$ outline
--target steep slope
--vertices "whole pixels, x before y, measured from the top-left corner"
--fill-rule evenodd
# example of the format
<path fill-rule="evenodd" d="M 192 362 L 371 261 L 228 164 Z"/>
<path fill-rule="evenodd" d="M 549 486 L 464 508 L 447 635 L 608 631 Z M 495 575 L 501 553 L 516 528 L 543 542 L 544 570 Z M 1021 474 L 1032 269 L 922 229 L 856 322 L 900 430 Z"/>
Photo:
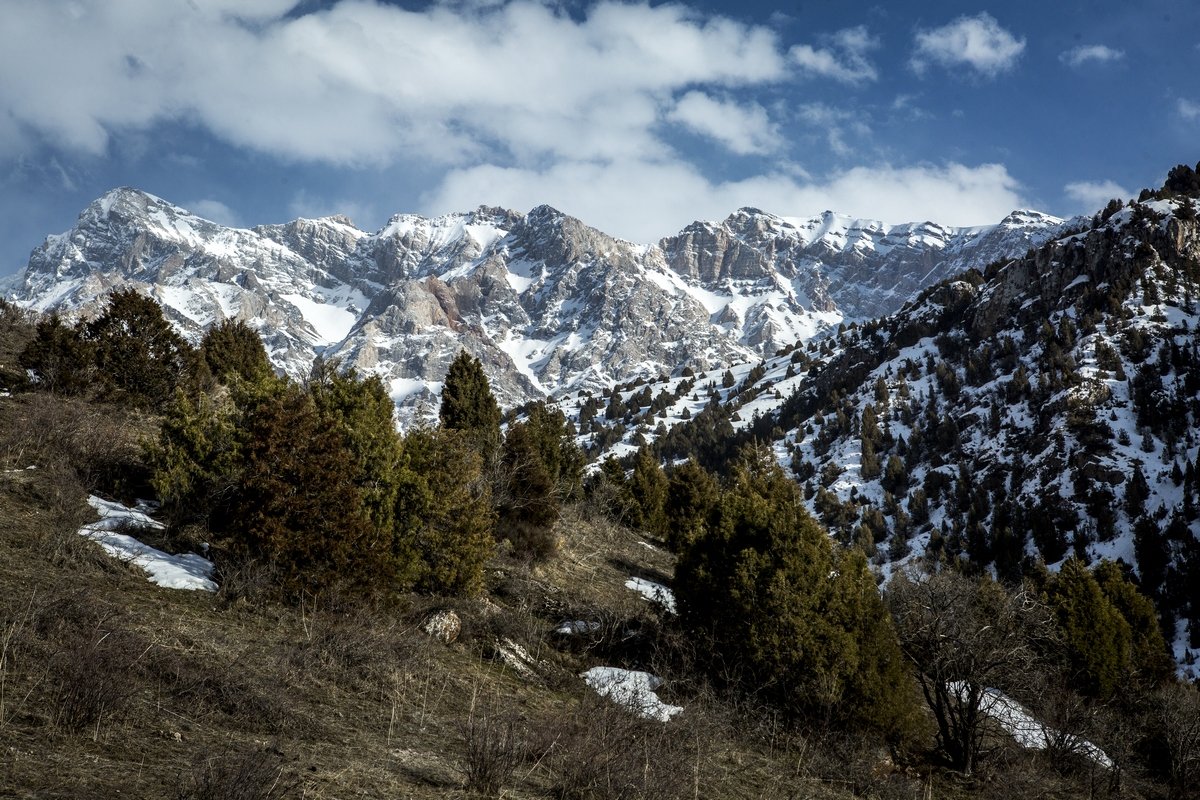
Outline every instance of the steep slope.
<path fill-rule="evenodd" d="M 1164 195 L 1089 219 L 1022 257 L 1000 261 L 940 283 L 895 314 L 769 360 L 732 369 L 724 384 L 720 374 L 699 375 L 694 383 L 627 387 L 612 418 L 589 409 L 580 419 L 583 443 L 599 443 L 618 455 L 648 441 L 668 460 L 694 453 L 716 466 L 750 440 L 769 443 L 805 486 L 811 508 L 838 538 L 865 546 L 884 573 L 908 559 L 963 559 L 1013 579 L 1042 561 L 1053 569 L 1066 557 L 1121 559 L 1133 567 L 1175 631 L 1176 656 L 1188 669 L 1200 651 L 1200 479 L 1200 348 L 1193 333 L 1200 324 L 1200 229 L 1195 198 Z M 590 405 L 608 410 L 613 399 L 604 396 Z"/>
<path fill-rule="evenodd" d="M 894 226 L 827 214 L 807 221 L 780 217 L 744 208 L 720 223 L 697 223 L 655 245 L 641 246 L 615 239 L 547 206 L 525 214 L 491 207 L 432 219 L 397 214 L 377 233 L 362 232 L 341 216 L 245 229 L 225 228 L 140 191 L 118 188 L 89 205 L 70 232 L 48 238 L 10 285 L 9 297 L 40 310 L 88 314 L 112 288 L 134 285 L 157 297 L 173 321 L 194 338 L 217 319 L 246 319 L 262 334 L 277 368 L 301 375 L 317 354 L 337 358 L 386 378 L 397 402 L 418 414 L 430 412 L 449 361 L 464 347 L 480 358 L 502 402 L 512 405 L 532 397 L 598 389 L 632 378 L 678 373 L 683 367 L 704 370 L 768 354 L 832 330 L 843 321 L 862 320 L 895 310 L 923 286 L 978 260 L 1018 253 L 1054 234 L 1062 221 L 1032 212 L 1018 212 L 996 226 L 957 230 L 928 223 Z"/>

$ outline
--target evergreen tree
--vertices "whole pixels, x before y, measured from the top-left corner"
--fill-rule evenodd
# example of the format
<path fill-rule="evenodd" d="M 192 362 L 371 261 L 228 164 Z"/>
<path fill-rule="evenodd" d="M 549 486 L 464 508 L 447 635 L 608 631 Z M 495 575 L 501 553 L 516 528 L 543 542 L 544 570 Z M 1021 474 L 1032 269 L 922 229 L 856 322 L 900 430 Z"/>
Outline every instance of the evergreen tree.
<path fill-rule="evenodd" d="M 490 484 L 484 475 L 482 460 L 465 433 L 449 430 L 416 429 L 403 439 L 401 467 L 398 472 L 398 484 L 392 552 L 402 586 L 411 586 L 419 591 L 449 594 L 473 594 L 483 587 L 483 566 L 494 549 L 493 530 L 495 523 Z"/>
<path fill-rule="evenodd" d="M 667 545 L 674 553 L 681 553 L 705 531 L 709 516 L 719 499 L 719 487 L 715 479 L 694 460 L 690 460 L 672 469 L 669 478 L 664 513 Z"/>
<path fill-rule="evenodd" d="M 201 391 L 194 399 L 183 392 L 177 392 L 175 401 L 164 413 L 157 444 L 149 449 L 148 460 L 152 470 L 152 483 L 166 517 L 174 526 L 195 522 L 210 525 L 209 516 L 237 490 L 242 461 L 239 445 L 237 407 L 228 392 L 219 397 Z"/>
<path fill-rule="evenodd" d="M 462 350 L 450 366 L 443 386 L 439 419 L 445 429 L 462 431 L 484 456 L 486 462 L 499 449 L 501 413 L 494 397 L 480 361 Z"/>
<path fill-rule="evenodd" d="M 509 540 L 519 554 L 538 560 L 544 560 L 553 554 L 555 547 L 552 529 L 560 514 L 560 498 L 557 481 L 551 467 L 547 465 L 537 432 L 529 423 L 518 422 L 510 425 L 504 443 L 500 466 L 495 482 L 496 504 L 499 517 L 498 537 Z M 558 454 L 558 448 L 547 448 L 554 454 Z"/>
<path fill-rule="evenodd" d="M 17 359 L 19 366 L 33 375 L 33 384 L 37 389 L 60 395 L 79 395 L 85 393 L 95 381 L 95 360 L 94 347 L 82 337 L 78 329 L 65 325 L 56 314 L 37 322 L 33 338 L 20 352 Z"/>
<path fill-rule="evenodd" d="M 388 531 L 392 529 L 397 487 L 396 473 L 400 460 L 400 441 L 393 422 L 394 405 L 380 378 L 376 375 L 361 380 L 353 370 L 340 374 L 337 361 L 327 362 L 319 358 L 315 363 L 306 383 L 306 388 L 328 430 L 338 436 L 341 448 L 346 451 L 353 463 L 355 484 L 361 492 L 367 514 L 377 530 Z"/>
<path fill-rule="evenodd" d="M 823 719 L 888 728 L 896 724 L 907 708 L 905 675 L 894 633 L 861 553 L 833 551 L 828 534 L 804 511 L 796 489 L 768 453 L 749 451 L 733 467 L 723 493 L 702 536 L 682 553 L 676 572 L 676 590 L 683 627 L 712 641 L 711 652 L 743 658 L 740 687 L 765 692 L 792 713 L 815 715 Z"/>
<path fill-rule="evenodd" d="M 664 511 L 667 497 L 668 482 L 666 476 L 649 448 L 643 448 L 638 451 L 631 475 L 624 485 L 625 503 L 625 513 L 624 522 L 633 529 L 646 532 L 654 536 L 665 537 L 666 533 L 665 515 Z"/>
<path fill-rule="evenodd" d="M 112 293 L 104 313 L 84 327 L 84 337 L 94 348 L 96 368 L 109 394 L 147 408 L 160 409 L 173 399 L 175 390 L 193 367 L 195 352 L 173 329 L 163 316 L 161 309 L 153 299 L 130 289 Z"/>
<path fill-rule="evenodd" d="M 200 348 L 203 359 L 214 378 L 222 383 L 228 383 L 231 376 L 236 375 L 244 380 L 255 381 L 263 379 L 272 372 L 267 354 L 259 335 L 242 320 L 224 320 L 208 330 L 203 338 Z"/>
<path fill-rule="evenodd" d="M 309 395 L 293 384 L 278 382 L 259 392 L 245 407 L 239 433 L 240 468 L 238 485 L 216 521 L 227 548 L 244 557 L 272 565 L 282 594 L 291 599 L 320 594 L 335 586 L 351 590 L 372 591 L 390 583 L 393 570 L 389 536 L 372 525 L 360 486 L 356 485 L 355 465 L 338 432 L 327 427 Z"/>
<path fill-rule="evenodd" d="M 1131 638 L 1129 656 L 1129 669 L 1142 683 L 1159 684 L 1169 679 L 1174 672 L 1174 664 L 1160 627 L 1153 603 L 1128 580 L 1116 562 L 1104 561 L 1094 569 L 1094 575 L 1102 593 L 1129 626 Z"/>
<path fill-rule="evenodd" d="M 1079 560 L 1070 558 L 1065 561 L 1057 574 L 1050 577 L 1045 590 L 1047 603 L 1054 612 L 1063 635 L 1067 660 L 1082 693 L 1101 698 L 1109 698 L 1124 678 L 1130 659 L 1131 632 L 1129 625 L 1101 590 L 1095 578 Z"/>

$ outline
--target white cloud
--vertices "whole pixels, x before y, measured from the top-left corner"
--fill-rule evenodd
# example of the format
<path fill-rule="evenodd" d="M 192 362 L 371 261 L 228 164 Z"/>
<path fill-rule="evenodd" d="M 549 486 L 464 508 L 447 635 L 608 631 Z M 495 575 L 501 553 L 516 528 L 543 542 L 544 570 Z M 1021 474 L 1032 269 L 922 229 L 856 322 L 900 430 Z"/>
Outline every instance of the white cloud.
<path fill-rule="evenodd" d="M 1192 121 L 1200 119 L 1200 104 L 1184 98 L 1180 98 L 1177 102 L 1177 112 L 1186 120 Z"/>
<path fill-rule="evenodd" d="M 1092 213 L 1101 209 L 1112 198 L 1125 199 L 1132 196 L 1130 191 L 1111 180 L 1085 181 L 1067 183 L 1064 187 L 1064 192 L 1075 204 L 1074 210 L 1080 213 Z"/>
<path fill-rule="evenodd" d="M 696 133 L 709 137 L 719 142 L 732 152 L 742 155 L 770 153 L 780 145 L 780 138 L 776 127 L 770 120 L 766 110 L 756 103 L 742 105 L 735 102 L 715 99 L 702 92 L 692 90 L 682 97 L 667 116 L 667 120 L 680 124 Z"/>
<path fill-rule="evenodd" d="M 963 16 L 946 25 L 931 30 L 919 31 L 915 38 L 916 47 L 911 62 L 912 67 L 920 74 L 931 64 L 951 68 L 965 65 L 985 76 L 992 77 L 1012 69 L 1025 47 L 1025 40 L 1016 38 L 985 11 L 973 16 Z"/>
<path fill-rule="evenodd" d="M 809 103 L 799 106 L 795 111 L 798 118 L 809 126 L 819 129 L 824 135 L 828 146 L 835 155 L 842 156 L 849 155 L 854 151 L 847 141 L 848 132 L 860 138 L 870 137 L 871 129 L 861 114 L 857 112 L 838 108 L 822 103 Z"/>
<path fill-rule="evenodd" d="M 237 213 L 226 204 L 214 199 L 199 199 L 194 201 L 180 203 L 181 206 L 194 214 L 203 218 L 227 227 L 240 227 L 240 222 Z"/>
<path fill-rule="evenodd" d="M 891 222 L 933 220 L 953 225 L 973 225 L 997 221 L 1014 209 L 1026 205 L 1018 184 L 1001 164 L 987 164 L 971 167 L 962 164 L 858 167 L 815 180 L 780 172 L 736 181 L 714 182 L 690 165 L 678 162 L 601 164 L 571 161 L 540 170 L 481 166 L 452 171 L 439 188 L 425 199 L 426 212 L 435 213 L 470 207 L 482 201 L 524 210 L 546 202 L 607 232 L 636 242 L 651 242 L 674 233 L 697 218 L 721 219 L 738 207 L 750 205 L 784 216 L 808 216 L 830 209 Z"/>
<path fill-rule="evenodd" d="M 789 51 L 790 58 L 806 72 L 845 83 L 856 84 L 875 81 L 879 76 L 873 63 L 865 56 L 879 46 L 879 40 L 870 34 L 864 25 L 838 31 L 827 38 L 829 46 L 819 49 L 807 44 L 793 46 Z"/>
<path fill-rule="evenodd" d="M 1124 58 L 1124 51 L 1111 48 L 1105 45 L 1097 44 L 1093 45 L 1080 45 L 1063 52 L 1059 57 L 1060 61 L 1074 68 L 1078 68 L 1090 63 L 1102 64 L 1119 61 Z"/>
<path fill-rule="evenodd" d="M 366 0 L 343 0 L 324 10 L 297 17 L 284 16 L 295 1 L 164 3 L 159 0 L 9 0 L 0 32 L 0 154 L 28 147 L 28 130 L 66 149 L 104 154 L 113 135 L 147 130 L 160 121 L 182 120 L 205 127 L 228 142 L 289 158 L 348 164 L 388 163 L 400 158 L 471 164 L 487 154 L 534 160 L 548 156 L 657 158 L 666 147 L 651 131 L 677 92 L 701 88 L 723 90 L 783 79 L 789 64 L 773 32 L 672 5 L 653 7 L 602 0 L 578 19 L 537 0 L 518 0 L 502 5 L 471 3 L 412 11 Z"/>

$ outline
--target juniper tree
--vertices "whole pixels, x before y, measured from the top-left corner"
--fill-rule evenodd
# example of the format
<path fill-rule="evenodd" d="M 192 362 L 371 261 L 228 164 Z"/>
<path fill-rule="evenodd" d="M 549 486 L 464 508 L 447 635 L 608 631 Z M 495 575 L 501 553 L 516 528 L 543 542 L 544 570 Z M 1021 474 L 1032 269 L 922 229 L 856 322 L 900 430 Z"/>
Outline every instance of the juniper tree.
<path fill-rule="evenodd" d="M 225 320 L 209 328 L 202 340 L 200 350 L 203 358 L 214 378 L 223 383 L 227 383 L 232 375 L 236 375 L 245 380 L 256 381 L 270 374 L 271 366 L 260 336 L 242 320 Z"/>
<path fill-rule="evenodd" d="M 156 301 L 132 289 L 113 292 L 103 313 L 84 327 L 83 337 L 93 347 L 96 369 L 110 395 L 148 408 L 159 409 L 172 400 L 176 389 L 192 367 L 195 352 L 170 326 Z"/>
<path fill-rule="evenodd" d="M 855 551 L 834 550 L 828 535 L 805 511 L 796 487 L 766 452 L 749 451 L 736 463 L 701 535 L 680 554 L 675 585 L 683 627 L 709 642 L 710 664 L 715 675 L 739 674 L 735 687 L 770 697 L 790 716 L 807 715 L 847 724 L 894 728 L 907 711 L 906 680 L 895 635 L 862 554 Z"/>
<path fill-rule="evenodd" d="M 480 361 L 462 350 L 450 365 L 443 386 L 439 416 L 440 422 L 444 429 L 462 431 L 484 456 L 486 463 L 497 451 L 500 444 L 500 430 L 501 414 Z"/>

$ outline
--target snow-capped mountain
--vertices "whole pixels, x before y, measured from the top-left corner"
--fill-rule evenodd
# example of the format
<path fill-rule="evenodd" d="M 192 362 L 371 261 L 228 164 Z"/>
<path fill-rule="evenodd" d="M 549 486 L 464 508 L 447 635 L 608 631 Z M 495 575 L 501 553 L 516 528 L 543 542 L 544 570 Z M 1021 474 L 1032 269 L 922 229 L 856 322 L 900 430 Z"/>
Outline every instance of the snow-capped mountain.
<path fill-rule="evenodd" d="M 697 223 L 648 247 L 613 238 L 545 205 L 525 214 L 491 207 L 435 218 L 398 214 L 376 233 L 363 232 L 342 216 L 241 229 L 225 228 L 141 191 L 117 188 L 89 205 L 70 232 L 48 237 L 9 286 L 9 297 L 38 310 L 88 313 L 115 287 L 137 286 L 159 299 L 171 319 L 193 338 L 220 318 L 244 318 L 261 333 L 276 366 L 301 375 L 319 353 L 383 376 L 401 406 L 430 406 L 450 361 L 464 347 L 480 358 L 502 403 L 515 404 L 533 397 L 606 387 L 628 379 L 677 373 L 686 366 L 700 371 L 756 358 L 830 331 L 845 321 L 860 321 L 893 312 L 923 287 L 965 268 L 1023 252 L 1053 237 L 1063 221 L 1033 211 L 1016 212 L 995 226 L 954 229 L 930 223 L 891 225 L 826 213 L 810 220 L 779 217 L 747 207 L 718 223 Z"/>
<path fill-rule="evenodd" d="M 1027 254 L 961 273 L 924 290 L 899 312 L 770 358 L 718 371 L 622 388 L 613 395 L 559 401 L 595 455 L 626 455 L 647 443 L 667 462 L 693 455 L 718 473 L 743 443 L 770 443 L 778 459 L 805 487 L 809 508 L 837 537 L 868 549 L 883 574 L 908 559 L 964 560 L 1012 580 L 1041 561 L 1053 569 L 1072 554 L 1087 561 L 1121 560 L 1137 572 L 1143 591 L 1160 604 L 1183 674 L 1200 675 L 1200 421 L 1200 310 L 1200 201 L 1166 192 L 1063 228 Z"/>

